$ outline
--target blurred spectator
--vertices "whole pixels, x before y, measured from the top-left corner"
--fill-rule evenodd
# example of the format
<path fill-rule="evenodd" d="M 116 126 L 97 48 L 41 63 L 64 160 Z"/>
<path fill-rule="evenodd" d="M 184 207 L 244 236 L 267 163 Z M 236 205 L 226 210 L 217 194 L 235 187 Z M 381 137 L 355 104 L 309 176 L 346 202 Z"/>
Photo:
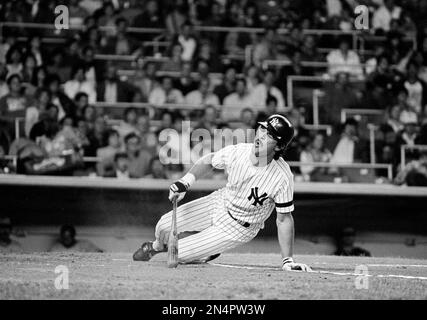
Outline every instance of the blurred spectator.
<path fill-rule="evenodd" d="M 404 94 L 399 94 L 398 97 L 399 103 L 389 108 L 386 114 L 386 125 L 387 125 L 391 128 L 394 133 L 398 133 L 399 132 L 403 129 L 403 125 L 401 121 L 400 122 L 401 108 L 402 108 L 400 104 L 402 103 L 406 103 L 406 98 L 402 98 Z"/>
<path fill-rule="evenodd" d="M 132 102 L 133 97 L 134 93 L 134 89 L 126 82 L 121 81 L 118 76 L 116 67 L 112 64 L 109 64 L 106 69 L 105 77 L 103 81 L 98 81 L 96 88 L 97 92 L 96 93 L 97 101 L 105 102 L 109 103 L 124 102 Z M 94 103 L 89 100 L 89 103 Z"/>
<path fill-rule="evenodd" d="M 241 110 L 245 108 L 251 107 L 251 103 L 250 96 L 246 89 L 246 82 L 244 78 L 238 78 L 236 81 L 235 92 L 231 93 L 225 97 L 223 104 L 223 120 L 230 119 L 235 119 L 239 118 Z"/>
<path fill-rule="evenodd" d="M 283 49 L 285 54 L 290 55 L 294 52 L 301 49 L 303 42 L 304 37 L 301 29 L 300 26 L 296 25 L 292 26 L 290 31 L 289 34 L 283 37 L 283 45 L 284 49 Z M 286 57 L 287 61 L 290 58 Z"/>
<path fill-rule="evenodd" d="M 414 62 L 410 62 L 407 67 L 407 79 L 404 83 L 405 88 L 407 89 L 408 93 L 407 103 L 419 114 L 422 110 L 422 105 L 423 107 L 426 103 L 427 89 L 425 84 L 418 78 L 418 65 Z"/>
<path fill-rule="evenodd" d="M 277 105 L 278 103 L 277 99 L 273 96 L 272 95 L 268 95 L 267 97 L 265 109 L 262 110 L 258 112 L 257 120 L 256 121 L 257 123 L 260 122 L 266 121 L 267 118 L 272 115 L 277 113 Z"/>
<path fill-rule="evenodd" d="M 66 63 L 65 59 L 65 55 L 63 49 L 61 48 L 58 48 L 54 49 L 50 56 L 51 57 L 48 66 L 47 64 L 47 69 L 50 74 L 55 74 L 59 75 L 61 79 L 61 83 L 65 83 L 65 82 L 70 80 L 72 67 L 71 69 L 71 67 L 75 65 L 74 63 Z"/>
<path fill-rule="evenodd" d="M 287 93 L 287 81 L 289 76 L 299 75 L 302 76 L 310 76 L 314 75 L 314 71 L 311 67 L 307 67 L 302 65 L 301 57 L 301 53 L 298 49 L 292 52 L 291 63 L 292 64 L 283 66 L 280 70 L 277 78 L 275 84 L 281 91 L 285 96 Z"/>
<path fill-rule="evenodd" d="M 80 49 L 79 40 L 78 40 L 74 38 L 69 40 L 65 43 L 65 47 L 68 49 L 63 51 L 63 65 L 69 67 L 71 71 L 71 69 L 82 61 L 82 57 L 80 55 Z M 53 51 L 57 51 L 56 50 L 60 51 L 60 49 L 56 49 Z"/>
<path fill-rule="evenodd" d="M 308 35 L 304 37 L 303 44 L 301 48 L 301 60 L 304 61 L 322 61 L 323 59 L 322 55 L 319 53 L 316 42 L 314 36 L 310 35 Z"/>
<path fill-rule="evenodd" d="M 190 62 L 183 62 L 182 65 L 180 76 L 176 79 L 175 80 L 174 87 L 182 92 L 183 95 L 185 96 L 190 92 L 197 89 L 198 85 L 197 83 L 191 76 L 192 67 Z"/>
<path fill-rule="evenodd" d="M 25 52 L 26 55 L 33 55 L 36 61 L 36 65 L 39 66 L 43 65 L 45 62 L 45 53 L 42 48 L 41 37 L 37 35 L 34 35 L 29 38 L 27 42 L 27 46 Z"/>
<path fill-rule="evenodd" d="M 23 59 L 23 68 L 21 74 L 23 83 L 31 83 L 36 66 L 36 62 L 35 57 L 31 54 L 26 54 Z"/>
<path fill-rule="evenodd" d="M 12 224 L 10 218 L 6 217 L 0 217 L 0 253 L 4 254 L 7 253 L 19 253 L 23 252 L 23 250 L 21 244 L 10 237 L 12 232 Z"/>
<path fill-rule="evenodd" d="M 135 74 L 135 76 L 131 78 L 132 83 L 141 94 L 143 101 L 148 101 L 148 98 L 151 92 L 154 88 L 156 83 L 156 65 L 154 62 L 150 62 L 144 63 L 142 57 L 137 60 L 137 68 Z"/>
<path fill-rule="evenodd" d="M 0 98 L 4 96 L 9 93 L 9 89 L 6 81 L 7 69 L 5 65 L 0 63 Z"/>
<path fill-rule="evenodd" d="M 22 93 L 22 80 L 20 75 L 16 74 L 13 74 L 7 78 L 7 83 L 9 91 L 7 94 L 0 98 L 0 116 L 9 117 L 16 117 L 18 116 L 23 117 L 25 113 L 25 110 L 29 102 L 27 98 Z"/>
<path fill-rule="evenodd" d="M 260 72 L 259 68 L 254 65 L 250 65 L 246 70 L 245 72 L 245 76 L 247 89 L 249 94 L 253 94 L 252 93 L 256 86 L 257 87 L 260 82 Z"/>
<path fill-rule="evenodd" d="M 206 62 L 209 66 L 210 71 L 213 72 L 221 72 L 223 68 L 223 64 L 218 54 L 218 49 L 216 49 L 208 39 L 202 39 L 197 49 L 198 53 L 196 57 L 194 58 L 197 60 L 202 60 Z"/>
<path fill-rule="evenodd" d="M 162 163 L 159 158 L 160 157 L 153 157 L 150 162 L 150 173 L 143 178 L 156 179 L 168 179 L 168 177 L 166 173 L 166 168 Z"/>
<path fill-rule="evenodd" d="M 390 23 L 392 19 L 399 19 L 402 11 L 400 7 L 395 5 L 395 0 L 384 0 L 383 2 L 374 13 L 373 18 L 373 25 L 374 29 L 379 30 L 386 32 L 390 30 Z"/>
<path fill-rule="evenodd" d="M 172 77 L 164 76 L 161 81 L 161 85 L 154 88 L 150 94 L 149 99 L 148 98 L 149 103 L 155 106 L 160 106 L 164 104 L 181 104 L 184 102 L 184 98 L 181 92 L 173 87 L 173 82 Z"/>
<path fill-rule="evenodd" d="M 69 22 L 71 26 L 82 26 L 84 20 L 89 14 L 86 10 L 86 9 L 81 6 L 80 5 L 81 0 L 70 0 L 68 4 L 69 16 Z"/>
<path fill-rule="evenodd" d="M 354 51 L 349 49 L 350 45 L 346 39 L 341 40 L 339 45 L 339 49 L 333 50 L 327 55 L 327 60 L 329 67 L 329 75 L 333 77 L 339 72 L 345 72 L 349 73 L 352 77 L 363 78 L 363 72 L 358 54 Z"/>
<path fill-rule="evenodd" d="M 117 131 L 112 129 L 111 129 L 106 132 L 107 141 L 107 146 L 103 147 L 97 149 L 96 156 L 98 158 L 99 158 L 98 164 L 108 161 L 114 158 L 114 157 L 117 153 L 121 151 L 121 148 L 120 137 Z M 104 176 L 104 172 L 102 172 L 103 166 L 97 166 L 97 171 L 99 176 Z"/>
<path fill-rule="evenodd" d="M 337 238 L 337 249 L 334 254 L 338 256 L 361 256 L 370 257 L 371 253 L 365 249 L 358 247 L 354 246 L 356 234 L 355 229 L 351 227 L 347 227 L 342 230 Z"/>
<path fill-rule="evenodd" d="M 217 109 L 213 106 L 212 105 L 208 105 L 204 110 L 202 116 L 200 120 L 194 129 L 198 129 L 202 128 L 208 131 L 213 136 L 214 134 L 214 130 L 218 128 L 217 115 Z"/>
<path fill-rule="evenodd" d="M 87 81 L 91 82 L 95 86 L 96 82 L 101 79 L 102 79 L 104 71 L 104 67 L 103 64 L 104 63 L 99 60 L 95 60 L 94 56 L 95 54 L 94 48 L 90 46 L 86 46 L 82 51 L 83 63 L 83 65 L 85 69 L 85 77 Z"/>
<path fill-rule="evenodd" d="M 83 92 L 78 92 L 75 97 L 74 102 L 76 109 L 76 116 L 79 117 L 83 117 L 84 112 L 88 106 L 89 105 L 88 96 L 87 94 Z"/>
<path fill-rule="evenodd" d="M 368 86 L 377 87 L 381 88 L 385 93 L 385 91 L 393 89 L 395 82 L 394 74 L 392 72 L 389 67 L 389 60 L 387 56 L 383 55 L 378 57 L 377 58 L 376 67 L 374 71 L 370 73 L 366 80 L 368 84 Z"/>
<path fill-rule="evenodd" d="M 140 115 L 137 120 L 137 131 L 142 140 L 141 144 L 143 149 L 147 150 L 151 153 L 153 154 L 156 152 L 157 142 L 157 138 L 155 134 L 151 131 L 151 128 L 150 119 L 148 115 Z"/>
<path fill-rule="evenodd" d="M 427 151 L 423 150 L 425 151 L 420 152 L 419 160 L 414 160 L 407 163 L 405 167 L 399 172 L 395 179 L 395 183 L 399 185 L 404 184 L 411 186 L 427 186 Z"/>
<path fill-rule="evenodd" d="M 97 18 L 97 23 L 99 26 L 114 27 L 116 18 L 117 18 L 115 8 L 112 2 L 108 1 L 105 1 L 102 8 L 98 10 L 94 14 Z M 109 36 L 113 33 L 109 32 Z"/>
<path fill-rule="evenodd" d="M 187 21 L 182 26 L 182 31 L 177 37 L 175 41 L 180 44 L 183 50 L 182 51 L 181 57 L 183 61 L 191 61 L 194 56 L 197 46 L 197 41 L 193 34 L 193 27 L 191 23 Z"/>
<path fill-rule="evenodd" d="M 220 102 L 222 105 L 225 98 L 225 97 L 232 93 L 235 89 L 236 75 L 236 69 L 232 66 L 228 66 L 225 71 L 223 82 L 215 87 L 213 93 L 219 98 Z"/>
<path fill-rule="evenodd" d="M 182 68 L 182 55 L 183 51 L 182 46 L 178 43 L 176 43 L 172 45 L 169 56 L 170 56 L 170 59 L 162 64 L 161 69 L 163 71 L 179 72 Z"/>
<path fill-rule="evenodd" d="M 74 226 L 70 225 L 63 225 L 60 229 L 59 239 L 55 241 L 55 242 L 52 246 L 49 251 L 52 252 L 70 251 L 79 252 L 95 252 L 99 253 L 104 251 L 99 248 L 91 242 L 87 240 L 76 239 L 76 231 Z"/>
<path fill-rule="evenodd" d="M 277 39 L 276 30 L 273 28 L 267 28 L 265 32 L 258 43 L 254 46 L 253 53 L 253 59 L 252 61 L 256 66 L 261 67 L 264 60 L 275 60 L 277 56 L 276 45 Z"/>
<path fill-rule="evenodd" d="M 258 84 L 253 90 L 251 94 L 251 105 L 256 108 L 258 108 L 266 106 L 266 102 L 268 95 L 274 96 L 277 100 L 279 112 L 287 111 L 288 110 L 285 106 L 284 98 L 281 91 L 276 87 L 273 84 L 275 80 L 275 73 L 271 70 L 267 70 L 264 75 L 264 79 L 263 83 Z"/>
<path fill-rule="evenodd" d="M 114 168 L 113 173 L 111 177 L 114 177 L 120 180 L 126 180 L 130 179 L 129 170 L 129 161 L 127 153 L 119 153 L 121 152 L 114 154 Z"/>
<path fill-rule="evenodd" d="M 1 43 L 0 44 L 0 64 L 4 64 L 8 62 L 7 61 L 6 57 L 8 52 L 11 47 L 15 46 L 17 40 L 15 36 L 5 34 L 7 35 L 3 35 L 3 38 Z"/>
<path fill-rule="evenodd" d="M 48 108 L 51 103 L 51 95 L 50 91 L 46 88 L 39 88 L 36 92 L 35 99 L 34 103 L 26 109 L 25 118 L 25 133 L 28 138 L 30 133 L 30 132 L 34 124 L 38 122 L 40 114 L 46 112 Z"/>
<path fill-rule="evenodd" d="M 93 84 L 93 82 L 86 80 L 85 75 L 85 70 L 84 66 L 80 65 L 75 67 L 71 74 L 71 80 L 67 81 L 64 85 L 64 92 L 71 100 L 75 99 L 76 94 L 80 92 L 84 92 L 88 95 L 89 103 L 95 103 L 97 100 L 97 93 Z"/>
<path fill-rule="evenodd" d="M 367 151 L 367 145 L 365 141 L 360 138 L 358 130 L 358 123 L 354 118 L 350 118 L 346 120 L 343 126 L 343 132 L 339 138 L 338 142 L 335 146 L 330 162 L 333 163 L 337 163 L 348 164 L 356 162 L 367 162 L 368 158 Z"/>
<path fill-rule="evenodd" d="M 215 105 L 215 106 L 220 104 L 219 98 L 215 94 L 210 92 L 209 87 L 210 87 L 210 83 L 209 79 L 205 78 L 201 80 L 199 85 L 198 90 L 196 90 L 192 91 L 185 96 L 185 103 L 191 105 L 199 107 L 202 106 L 211 105 Z"/>
<path fill-rule="evenodd" d="M 127 31 L 128 25 L 128 21 L 122 17 L 118 17 L 115 22 L 116 32 L 115 30 L 115 35 L 108 37 L 108 40 L 106 42 L 104 52 L 108 54 L 123 55 L 129 55 L 137 49 L 138 44 L 133 38 L 128 35 Z"/>
<path fill-rule="evenodd" d="M 321 123 L 331 124 L 335 126 L 339 125 L 341 122 L 341 110 L 345 108 L 357 108 L 359 104 L 358 98 L 354 89 L 349 81 L 349 74 L 345 72 L 339 72 L 335 74 L 335 82 L 327 82 L 325 85 L 324 97 L 321 101 L 321 110 L 320 115 L 321 119 Z"/>
<path fill-rule="evenodd" d="M 125 138 L 126 153 L 127 153 L 129 161 L 129 176 L 132 178 L 140 178 L 146 175 L 149 169 L 149 163 L 151 159 L 151 155 L 148 151 L 141 149 L 141 139 L 138 135 L 134 133 L 129 133 Z"/>
<path fill-rule="evenodd" d="M 94 112 L 95 119 L 91 127 L 91 122 L 87 122 L 89 129 L 87 134 L 87 138 L 89 141 L 89 145 L 86 145 L 84 149 L 84 156 L 95 157 L 98 149 L 106 145 L 106 124 L 104 118 L 101 116 L 97 116 L 95 108 L 95 114 Z M 86 110 L 90 110 L 88 107 Z"/>
<path fill-rule="evenodd" d="M 136 128 L 138 112 L 136 108 L 132 107 L 129 107 L 124 110 L 123 117 L 123 119 L 118 126 L 114 126 L 114 129 L 118 131 L 120 136 L 122 139 L 129 134 L 133 132 L 137 132 L 137 126 Z"/>
<path fill-rule="evenodd" d="M 15 46 L 11 46 L 6 55 L 6 66 L 8 71 L 7 76 L 8 77 L 11 75 L 15 74 L 22 75 L 22 71 L 23 67 L 22 60 L 23 54 L 21 49 L 19 45 L 13 45 Z"/>
<path fill-rule="evenodd" d="M 163 28 L 164 24 L 160 14 L 157 1 L 150 0 L 145 2 L 145 8 L 143 12 L 135 17 L 132 24 L 133 27 L 142 28 Z"/>
<path fill-rule="evenodd" d="M 241 126 L 240 124 L 239 129 L 243 129 L 245 132 L 245 141 L 242 142 L 251 143 L 254 141 L 255 136 L 255 132 L 254 128 L 256 127 L 256 122 L 255 115 L 254 111 L 250 108 L 244 108 L 241 112 L 241 117 L 240 115 L 241 122 Z"/>
<path fill-rule="evenodd" d="M 397 95 L 397 103 L 396 105 L 399 109 L 399 121 L 401 124 L 410 123 L 417 123 L 418 121 L 418 116 L 415 107 L 411 106 L 408 102 L 408 90 L 404 87 L 402 87 L 398 90 Z"/>
<path fill-rule="evenodd" d="M 188 12 L 188 2 L 185 0 L 178 0 L 173 3 L 169 4 L 169 8 L 167 8 L 165 23 L 168 35 L 172 38 L 172 37 L 181 32 L 184 28 L 184 24 L 190 22 L 187 22 L 188 18 L 187 16 Z M 187 59 L 182 59 L 185 60 Z"/>
<path fill-rule="evenodd" d="M 305 150 L 302 151 L 300 155 L 300 163 L 312 163 L 319 162 L 323 163 L 331 161 L 332 156 L 331 152 L 325 147 L 325 136 L 321 133 L 317 132 L 313 137 L 312 140 Z M 331 181 L 328 171 L 326 167 L 317 167 L 309 165 L 301 165 L 300 170 L 303 176 L 305 181 Z"/>

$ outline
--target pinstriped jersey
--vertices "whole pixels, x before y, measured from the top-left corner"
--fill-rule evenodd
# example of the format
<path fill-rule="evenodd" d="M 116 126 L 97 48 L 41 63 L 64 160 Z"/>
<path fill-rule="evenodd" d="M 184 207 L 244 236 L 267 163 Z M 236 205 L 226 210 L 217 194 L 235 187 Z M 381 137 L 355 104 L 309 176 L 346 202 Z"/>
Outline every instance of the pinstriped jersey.
<path fill-rule="evenodd" d="M 250 158 L 252 143 L 242 143 L 240 144 L 228 146 L 216 152 L 212 159 L 212 164 L 215 168 L 227 170 L 228 178 L 225 190 L 225 204 L 228 211 L 235 219 L 252 224 L 263 224 L 265 220 L 269 217 L 275 207 L 277 212 L 281 214 L 292 212 L 294 210 L 293 199 L 293 192 L 294 188 L 293 175 L 287 163 L 281 157 L 277 160 L 272 160 L 268 165 L 261 167 L 257 167 L 252 164 Z"/>

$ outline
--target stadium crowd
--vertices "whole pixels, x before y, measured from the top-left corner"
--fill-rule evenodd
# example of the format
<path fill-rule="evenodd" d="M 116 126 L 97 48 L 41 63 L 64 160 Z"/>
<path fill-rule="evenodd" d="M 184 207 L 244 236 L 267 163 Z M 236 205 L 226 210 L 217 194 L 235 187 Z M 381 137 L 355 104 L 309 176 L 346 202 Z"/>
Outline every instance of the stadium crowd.
<path fill-rule="evenodd" d="M 401 146 L 427 145 L 427 25 L 424 18 L 427 13 L 427 2 L 420 0 L 329 0 L 322 1 L 185 0 L 170 1 L 101 0 L 15 0 L 0 3 L 0 22 L 55 23 L 55 6 L 65 3 L 69 9 L 71 30 L 25 28 L 20 24 L 3 25 L 0 48 L 0 155 L 17 156 L 15 165 L 3 157 L 0 172 L 9 173 L 64 175 L 96 175 L 123 179 L 148 177 L 155 178 L 170 178 L 186 169 L 183 163 L 166 163 L 161 150 L 167 141 L 174 153 L 189 154 L 195 152 L 194 143 L 187 139 L 187 131 L 204 128 L 213 136 L 215 129 L 256 128 L 256 124 L 275 112 L 285 114 L 296 127 L 296 137 L 284 156 L 286 160 L 307 163 L 293 169 L 307 181 L 332 181 L 343 174 L 338 168 L 323 168 L 312 166 L 311 162 L 349 163 L 370 162 L 372 158 L 366 120 L 350 117 L 343 123 L 340 115 L 343 108 L 378 109 L 382 111 L 375 135 L 375 158 L 377 163 L 393 164 L 394 175 L 401 171 L 417 177 L 408 180 L 400 174 L 396 183 L 427 185 L 426 156 L 414 149 L 407 156 L 409 167 L 399 169 Z M 323 96 L 320 107 L 320 123 L 330 125 L 333 133 L 329 134 L 306 127 L 313 121 L 310 103 L 296 98 L 293 104 L 288 99 L 287 77 L 297 75 L 309 76 L 321 75 Z M 354 6 L 366 4 L 370 10 L 370 35 L 384 37 L 366 54 L 353 47 L 347 32 L 353 30 Z M 99 55 L 131 56 L 131 72 L 126 75 L 120 72 L 121 61 Z M 204 31 L 203 27 L 261 28 L 262 32 Z M 321 36 L 305 32 L 312 29 L 342 31 Z M 166 51 L 159 53 L 148 42 L 167 43 Z M 272 60 L 286 62 L 283 66 L 266 67 L 265 62 Z M 164 139 L 170 129 L 177 130 L 179 139 Z M 324 62 L 327 69 L 319 69 L 305 62 Z M 405 43 L 405 36 L 414 34 L 416 45 Z M 150 28 L 151 32 L 135 33 L 131 28 Z M 387 173 L 377 169 L 375 175 L 387 178 Z M 63 39 L 61 43 L 44 41 L 45 38 Z M 212 149 L 211 142 L 202 141 L 207 150 Z M 251 48 L 249 62 L 246 57 L 247 45 Z M 183 120 L 191 120 L 191 129 L 185 126 Z M 93 162 L 83 161 L 83 157 L 97 158 Z M 127 107 L 118 109 L 118 103 L 128 103 Z M 327 53 L 320 50 L 320 46 L 331 48 Z M 15 119 L 23 119 L 17 129 Z"/>

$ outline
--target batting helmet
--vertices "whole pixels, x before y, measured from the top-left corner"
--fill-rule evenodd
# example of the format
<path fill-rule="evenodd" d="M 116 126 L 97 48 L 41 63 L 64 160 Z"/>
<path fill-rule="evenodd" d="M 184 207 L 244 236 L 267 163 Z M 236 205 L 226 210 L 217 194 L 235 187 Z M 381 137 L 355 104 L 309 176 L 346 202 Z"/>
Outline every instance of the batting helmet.
<path fill-rule="evenodd" d="M 263 128 L 267 129 L 267 132 L 277 141 L 279 146 L 284 148 L 288 146 L 294 136 L 294 128 L 290 121 L 285 117 L 281 115 L 276 114 L 271 116 L 264 122 L 258 122 Z"/>

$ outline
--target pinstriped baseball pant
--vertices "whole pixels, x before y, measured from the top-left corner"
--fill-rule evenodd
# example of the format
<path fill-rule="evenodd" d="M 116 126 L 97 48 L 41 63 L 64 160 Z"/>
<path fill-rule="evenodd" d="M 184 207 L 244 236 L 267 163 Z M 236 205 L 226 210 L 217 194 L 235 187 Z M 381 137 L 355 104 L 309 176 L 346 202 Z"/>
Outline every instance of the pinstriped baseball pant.
<path fill-rule="evenodd" d="M 231 218 L 225 209 L 223 197 L 225 190 L 221 189 L 206 196 L 187 203 L 178 207 L 177 212 L 177 229 L 178 233 L 196 231 L 199 233 L 178 240 L 178 258 L 180 262 L 189 262 L 202 259 L 214 254 L 221 253 L 252 240 L 259 231 L 259 225 L 255 225 L 245 228 Z M 170 233 L 172 210 L 161 217 L 156 226 L 155 233 L 156 240 L 154 246 L 162 246 L 167 244 Z"/>

